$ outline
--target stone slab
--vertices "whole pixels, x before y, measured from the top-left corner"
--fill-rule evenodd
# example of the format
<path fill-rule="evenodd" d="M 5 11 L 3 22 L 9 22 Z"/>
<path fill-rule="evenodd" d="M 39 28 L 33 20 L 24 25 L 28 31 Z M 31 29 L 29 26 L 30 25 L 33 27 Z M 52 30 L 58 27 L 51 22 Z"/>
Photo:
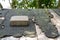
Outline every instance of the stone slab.
<path fill-rule="evenodd" d="M 23 25 L 21 26 L 28 25 L 29 24 L 29 20 L 28 16 L 12 16 L 10 20 L 10 24 L 13 25 Z"/>
<path fill-rule="evenodd" d="M 20 10 L 20 9 L 14 10 L 13 8 L 12 10 L 9 10 L 9 13 L 6 15 L 6 19 L 5 22 L 4 22 L 5 28 L 4 29 L 0 29 L 0 37 L 3 37 L 4 35 L 12 35 L 12 36 L 16 36 L 17 35 L 18 36 L 20 34 L 21 36 L 29 36 L 29 37 L 32 37 L 32 34 L 34 35 L 36 35 L 36 29 L 35 29 L 35 26 L 31 20 L 29 26 L 26 26 L 26 27 L 21 27 L 21 26 L 19 27 L 14 26 L 14 27 L 10 26 L 10 19 L 12 16 L 16 16 L 18 15 L 21 16 L 22 15 L 28 16 L 29 18 L 32 18 L 33 17 L 33 14 L 37 21 L 37 22 L 40 26 L 39 26 L 43 33 L 45 33 L 45 36 L 48 32 L 46 32 L 46 30 L 49 31 L 48 29 L 50 29 L 51 28 L 51 26 L 48 26 L 49 21 L 50 20 L 49 17 L 45 14 L 45 10 L 44 9 L 36 9 L 36 10 L 35 9 L 34 10 L 32 9 L 32 10 L 27 10 L 27 9 L 25 9 L 23 10 L 23 9 Z M 29 34 L 29 33 L 32 33 L 32 34 Z M 53 26 L 52 28 L 54 28 Z M 31 32 L 34 32 L 34 33 Z M 58 31 L 56 30 L 56 31 Z M 49 24 L 50 25 L 50 24 Z M 45 32 L 46 32 L 46 33 Z M 34 33 L 35 33 L 35 34 Z M 6 36 L 5 37 L 6 37 Z"/>
<path fill-rule="evenodd" d="M 7 37 L 8 36 L 12 36 L 16 37 L 26 36 L 33 37 L 35 35 L 36 37 L 36 34 L 35 27 L 32 21 L 28 22 L 31 23 L 27 26 L 19 26 L 15 27 L 17 26 L 12 27 L 10 24 L 10 20 L 12 16 L 23 16 L 21 15 L 26 16 L 28 16 L 30 19 L 31 16 L 29 12 L 28 14 L 28 10 L 26 13 L 26 10 L 17 10 L 11 9 L 13 10 L 9 10 L 9 11 L 5 17 L 5 19 L 4 24 L 3 22 L 4 28 L 2 29 L 0 29 L 0 38 Z M 25 32 L 27 31 L 28 32 L 34 32 L 35 34 L 30 34 Z M 21 12 L 20 13 L 20 11 L 21 11 Z M 33 13 L 33 12 L 32 11 L 32 13 Z M 30 16 L 29 17 L 29 15 L 30 15 Z M 20 36 L 18 36 L 18 35 L 19 35 Z"/>

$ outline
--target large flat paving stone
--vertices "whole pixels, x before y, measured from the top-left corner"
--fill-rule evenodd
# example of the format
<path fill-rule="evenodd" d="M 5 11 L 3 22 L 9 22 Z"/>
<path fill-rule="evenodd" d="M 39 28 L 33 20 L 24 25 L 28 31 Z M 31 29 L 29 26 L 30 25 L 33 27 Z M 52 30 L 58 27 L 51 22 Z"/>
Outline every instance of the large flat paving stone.
<path fill-rule="evenodd" d="M 51 19 L 48 15 L 47 17 L 47 12 L 46 14 L 45 10 L 42 11 L 44 12 L 39 14 L 41 15 L 40 16 L 36 16 L 36 20 L 39 25 L 39 26 L 42 31 L 42 33 L 43 31 L 45 35 L 50 38 L 55 38 L 59 36 L 58 30 L 57 29 L 53 23 L 52 25 Z M 41 11 L 42 12 L 41 10 L 40 13 Z"/>
<path fill-rule="evenodd" d="M 10 18 L 13 16 L 22 16 L 20 15 L 28 16 L 31 20 L 34 14 L 35 19 L 36 17 L 37 23 L 38 23 L 40 28 L 42 31 L 43 32 L 44 32 L 46 36 L 46 34 L 49 35 L 51 35 L 51 31 L 52 32 L 56 31 L 55 34 L 57 31 L 57 29 L 55 29 L 56 27 L 55 28 L 53 27 L 49 24 L 48 24 L 50 19 L 48 15 L 47 17 L 45 10 L 43 9 L 35 9 L 37 10 L 29 9 L 30 10 L 26 9 L 22 10 L 24 9 L 19 10 L 21 9 L 14 10 L 16 9 L 11 9 L 13 10 L 9 10 L 8 14 L 6 16 L 6 21 L 3 22 L 5 23 L 3 23 L 5 27 L 5 28 L 0 30 L 0 37 L 5 36 L 3 35 L 7 35 L 18 36 L 20 33 L 20 36 L 25 36 L 34 37 L 34 34 L 36 37 L 36 29 L 34 23 L 30 20 L 29 26 L 24 27 L 22 26 L 18 27 L 14 26 L 15 27 L 10 26 Z M 51 30 L 50 34 L 49 33 L 49 32 L 50 28 Z M 50 25 L 50 26 L 49 27 L 49 25 Z M 53 30 L 54 31 L 52 31 L 52 30 Z M 31 34 L 30 35 L 30 33 L 31 33 Z M 57 33 L 57 34 L 58 34 L 59 33 Z"/>
<path fill-rule="evenodd" d="M 7 13 L 6 18 L 5 20 L 4 23 L 3 23 L 5 27 L 4 27 L 4 29 L 0 29 L 0 37 L 6 37 L 6 36 L 14 36 L 14 37 L 18 37 L 18 34 L 20 38 L 21 36 L 29 36 L 29 37 L 35 37 L 36 36 L 36 31 L 35 31 L 36 30 L 35 27 L 32 21 L 30 21 L 28 26 L 17 26 L 17 27 L 15 26 L 13 27 L 10 25 L 10 20 L 12 16 L 22 16 L 23 14 L 24 16 L 28 16 L 29 18 L 32 18 L 29 16 L 30 15 L 29 12 L 27 10 L 9 10 L 9 12 Z M 25 20 L 25 17 L 23 21 L 25 20 L 26 21 L 27 20 L 28 21 L 28 18 Z M 30 35 L 29 33 L 31 33 Z M 19 21 L 20 19 L 18 20 Z M 32 12 L 33 13 L 33 12 Z M 19 17 L 20 18 L 20 17 Z"/>

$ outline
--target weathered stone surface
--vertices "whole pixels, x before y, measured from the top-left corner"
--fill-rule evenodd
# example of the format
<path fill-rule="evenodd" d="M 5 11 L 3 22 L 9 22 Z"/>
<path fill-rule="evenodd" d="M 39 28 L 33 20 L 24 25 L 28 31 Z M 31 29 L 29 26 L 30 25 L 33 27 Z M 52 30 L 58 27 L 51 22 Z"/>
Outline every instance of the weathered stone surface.
<path fill-rule="evenodd" d="M 5 18 L 4 17 L 0 17 L 0 29 L 2 29 L 4 27 L 3 24 Z"/>
<path fill-rule="evenodd" d="M 29 11 L 25 12 L 25 10 L 22 10 L 21 13 L 19 9 L 19 14 L 17 10 L 9 10 L 9 11 L 6 16 L 5 18 L 7 19 L 4 21 L 4 24 L 5 28 L 0 30 L 0 35 L 1 35 L 5 36 L 3 35 L 11 35 L 17 37 L 18 37 L 18 35 L 19 33 L 22 37 L 23 36 L 25 31 L 30 31 L 31 33 L 31 31 L 35 32 L 35 27 L 31 21 L 29 25 L 30 26 L 10 26 L 10 20 L 12 16 L 23 16 L 21 15 L 31 17 L 29 16 L 30 14 L 31 13 L 26 13 Z M 36 35 L 35 33 L 34 35 Z M 1 38 L 2 36 L 0 36 Z M 28 14 L 29 14 L 29 15 L 28 16 Z M 21 35 L 21 34 L 22 34 L 23 35 Z"/>
<path fill-rule="evenodd" d="M 21 15 L 26 15 L 29 16 L 30 18 L 34 16 L 32 14 L 34 14 L 36 16 L 36 18 L 39 24 L 40 24 L 40 29 L 43 30 L 46 32 L 46 30 L 48 30 L 48 29 L 51 30 L 49 29 L 50 26 L 47 26 L 48 24 L 47 23 L 49 22 L 49 19 L 48 16 L 45 14 L 44 10 L 41 10 L 41 9 L 40 10 L 31 10 L 31 11 L 28 11 L 28 10 L 10 10 L 9 13 L 6 15 L 6 21 L 4 22 L 5 28 L 3 30 L 0 30 L 0 37 L 2 35 L 4 36 L 4 35 L 13 35 L 14 36 L 14 33 L 16 37 L 20 34 L 26 34 L 24 33 L 25 31 L 34 31 L 35 32 L 35 26 L 33 25 L 32 22 L 30 23 L 31 25 L 28 26 L 28 27 L 12 27 L 12 26 L 10 26 L 10 18 L 11 18 L 11 16 L 13 16 L 13 15 L 16 16 L 17 15 L 21 16 Z M 46 37 L 44 37 L 42 35 L 38 35 L 41 36 L 41 40 L 45 40 L 45 38 L 46 38 L 46 40 L 48 40 Z M 12 39 L 10 39 L 10 40 L 15 40 L 12 38 Z M 9 38 L 7 38 L 7 40 L 9 40 Z M 17 33 L 20 33 L 17 35 Z M 52 28 L 54 28 L 53 26 Z M 41 25 L 43 25 L 41 26 Z M 41 28 L 41 27 L 43 27 Z M 39 31 L 38 32 L 39 32 Z M 48 32 L 47 32 L 48 33 Z M 3 35 L 4 34 L 4 35 Z M 17 36 L 16 36 L 17 35 Z M 23 35 L 22 35 L 23 36 Z M 30 36 L 29 36 L 30 37 Z M 26 38 L 25 38 L 26 39 Z M 5 40 L 6 40 L 6 39 Z M 17 40 L 17 39 L 16 39 Z M 23 39 L 22 40 L 23 40 Z M 28 40 L 29 40 L 29 39 Z"/>
<path fill-rule="evenodd" d="M 21 34 L 17 33 L 19 34 L 17 34 L 12 37 L 19 38 L 23 35 Z"/>
<path fill-rule="evenodd" d="M 27 37 L 31 37 L 31 38 L 36 36 L 36 34 L 35 36 L 36 32 L 32 32 L 26 31 L 24 33 Z"/>
<path fill-rule="evenodd" d="M 28 16 L 12 16 L 10 20 L 10 24 L 13 25 L 18 25 L 16 26 L 20 25 L 25 26 L 23 25 L 28 25 L 29 24 L 29 20 Z"/>
<path fill-rule="evenodd" d="M 0 17 L 0 25 L 4 20 L 5 18 L 4 17 Z"/>
<path fill-rule="evenodd" d="M 55 38 L 59 36 L 57 28 L 51 24 L 48 24 L 46 29 L 45 32 L 44 32 L 47 37 L 51 38 Z"/>

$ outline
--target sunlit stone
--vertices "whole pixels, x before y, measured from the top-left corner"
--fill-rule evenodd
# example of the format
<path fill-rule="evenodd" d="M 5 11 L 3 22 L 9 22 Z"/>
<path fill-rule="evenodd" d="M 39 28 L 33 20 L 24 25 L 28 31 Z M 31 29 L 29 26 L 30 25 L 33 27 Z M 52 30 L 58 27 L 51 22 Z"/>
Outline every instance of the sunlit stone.
<path fill-rule="evenodd" d="M 13 25 L 18 25 L 16 26 L 20 25 L 25 26 L 23 25 L 28 25 L 29 24 L 29 20 L 28 16 L 12 16 L 10 20 L 10 24 Z"/>

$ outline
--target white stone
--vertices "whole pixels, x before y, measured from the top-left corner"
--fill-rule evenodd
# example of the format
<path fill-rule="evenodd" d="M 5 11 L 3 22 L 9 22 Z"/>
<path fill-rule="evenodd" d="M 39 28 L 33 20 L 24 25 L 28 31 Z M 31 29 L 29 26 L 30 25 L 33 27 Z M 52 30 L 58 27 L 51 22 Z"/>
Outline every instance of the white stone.
<path fill-rule="evenodd" d="M 26 37 L 26 40 L 37 40 L 37 37 L 32 38 L 28 37 Z"/>
<path fill-rule="evenodd" d="M 56 39 L 49 38 L 49 40 L 54 40 Z"/>
<path fill-rule="evenodd" d="M 0 40 L 18 40 L 20 38 L 15 38 L 12 36 L 10 37 L 3 38 Z"/>
<path fill-rule="evenodd" d="M 21 26 L 28 25 L 29 24 L 29 20 L 28 16 L 12 16 L 10 20 L 10 24 L 13 25 L 23 25 Z"/>
<path fill-rule="evenodd" d="M 28 19 L 29 21 L 28 16 L 12 16 L 11 19 L 11 21 L 28 21 Z"/>
<path fill-rule="evenodd" d="M 0 17 L 0 19 L 4 20 L 5 18 L 4 17 Z"/>
<path fill-rule="evenodd" d="M 25 40 L 25 37 L 23 36 L 18 40 Z"/>
<path fill-rule="evenodd" d="M 32 38 L 30 37 L 25 37 L 23 36 L 19 39 L 22 40 L 37 40 L 37 37 Z"/>
<path fill-rule="evenodd" d="M 48 40 L 48 38 L 43 34 L 42 34 L 38 36 L 38 40 Z"/>
<path fill-rule="evenodd" d="M 60 40 L 60 37 L 59 37 L 55 40 Z"/>

